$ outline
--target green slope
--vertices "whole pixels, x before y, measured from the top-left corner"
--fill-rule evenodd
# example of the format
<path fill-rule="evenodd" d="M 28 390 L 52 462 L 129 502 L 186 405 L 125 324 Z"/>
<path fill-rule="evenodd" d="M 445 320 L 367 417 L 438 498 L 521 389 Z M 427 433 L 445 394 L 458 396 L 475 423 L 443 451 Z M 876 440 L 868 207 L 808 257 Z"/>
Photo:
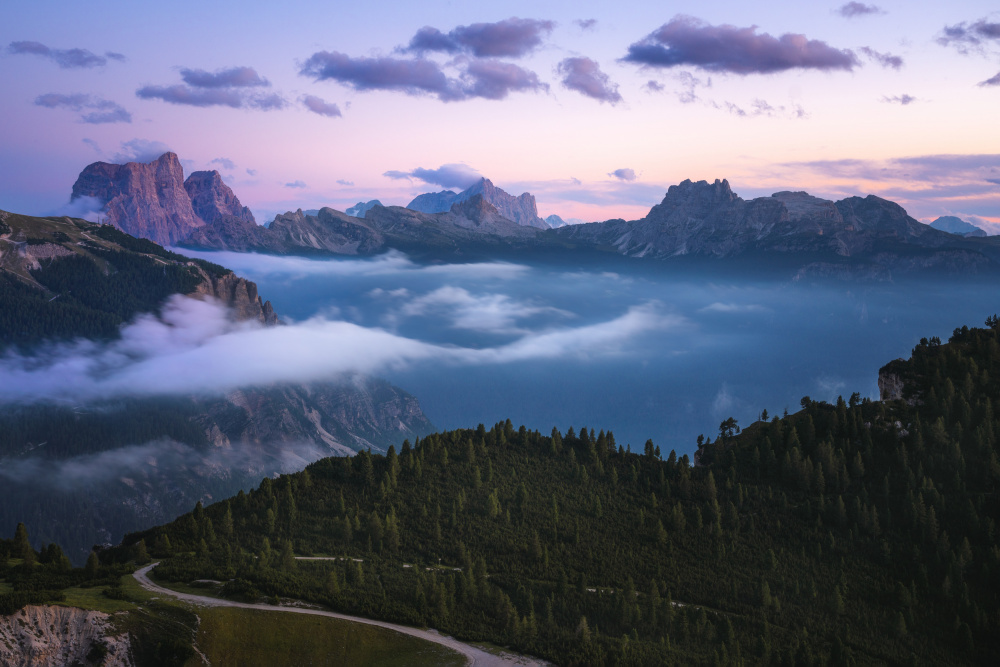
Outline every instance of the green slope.
<path fill-rule="evenodd" d="M 142 540 L 167 560 L 156 572 L 163 580 L 234 579 L 227 592 L 246 598 L 277 594 L 311 600 L 345 612 L 433 627 L 466 639 L 490 641 L 567 664 L 733 663 L 813 664 L 895 663 L 978 664 L 1000 652 L 1000 549 L 997 542 L 1000 411 L 1000 332 L 993 318 L 989 329 L 958 329 L 949 344 L 921 341 L 910 360 L 887 367 L 904 380 L 911 402 L 840 401 L 834 405 L 804 399 L 802 412 L 739 430 L 733 422 L 723 422 L 718 439 L 700 448 L 701 466 L 691 467 L 686 457 L 662 459 L 651 442 L 643 455 L 622 451 L 611 435 L 586 429 L 545 435 L 506 425 L 436 434 L 388 455 L 321 460 L 299 474 L 263 481 L 255 491 L 183 516 L 169 525 L 125 538 L 126 545 Z M 348 560 L 295 562 L 292 553 L 348 556 Z M 104 554 L 108 561 L 128 557 L 125 547 Z"/>
<path fill-rule="evenodd" d="M 170 295 L 191 293 L 203 279 L 198 269 L 217 274 L 230 271 L 203 261 L 196 261 L 168 251 L 149 241 L 132 237 L 113 227 L 70 218 L 42 218 L 5 213 L 0 233 L 0 350 L 10 346 L 33 347 L 44 341 L 65 340 L 76 338 L 106 339 L 116 337 L 120 326 L 138 313 L 155 312 Z"/>

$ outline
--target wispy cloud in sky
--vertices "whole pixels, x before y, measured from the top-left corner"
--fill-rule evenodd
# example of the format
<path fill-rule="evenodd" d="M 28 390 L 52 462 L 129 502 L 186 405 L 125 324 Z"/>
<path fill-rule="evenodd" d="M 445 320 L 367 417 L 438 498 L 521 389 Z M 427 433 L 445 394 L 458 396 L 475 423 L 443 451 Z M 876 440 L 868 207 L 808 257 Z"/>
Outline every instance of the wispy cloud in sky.
<path fill-rule="evenodd" d="M 39 42 L 33 41 L 16 41 L 10 43 L 7 50 L 9 54 L 33 55 L 52 60 L 64 69 L 72 69 L 76 68 L 85 69 L 99 67 L 106 65 L 109 59 L 121 62 L 125 61 L 125 55 L 114 52 L 106 52 L 103 56 L 81 48 L 59 49 L 51 48 Z"/>
<path fill-rule="evenodd" d="M 507 57 L 519 58 L 529 54 L 540 46 L 545 36 L 550 33 L 556 25 L 551 21 L 512 17 L 504 20 L 492 23 L 478 23 L 457 27 L 447 33 L 443 33 L 437 28 L 426 26 L 417 31 L 405 50 L 419 53 L 430 52 L 442 52 L 452 54 L 465 53 L 484 58 Z"/>
<path fill-rule="evenodd" d="M 634 181 L 636 178 L 636 174 L 634 170 L 630 168 L 620 168 L 609 173 L 608 175 L 619 180 L 626 181 Z"/>
<path fill-rule="evenodd" d="M 312 95 L 304 95 L 301 99 L 304 106 L 310 111 L 319 115 L 333 118 L 343 116 L 339 107 L 336 103 L 329 103 L 319 97 Z"/>
<path fill-rule="evenodd" d="M 956 48 L 959 52 L 966 54 L 970 52 L 984 53 L 986 47 L 1000 45 L 1000 21 L 993 21 L 987 18 L 982 18 L 972 22 L 963 22 L 943 28 L 941 33 L 937 40 L 939 44 Z"/>
<path fill-rule="evenodd" d="M 53 109 L 60 108 L 69 109 L 80 113 L 80 120 L 85 123 L 94 124 L 119 123 L 132 123 L 132 115 L 117 103 L 87 94 L 68 94 L 48 93 L 37 97 L 34 105 Z"/>
<path fill-rule="evenodd" d="M 496 100 L 504 99 L 512 92 L 536 92 L 548 90 L 548 86 L 540 81 L 535 73 L 516 65 L 495 60 L 474 60 L 468 62 L 458 78 L 449 77 L 437 62 L 422 58 L 370 57 L 352 57 L 342 53 L 322 51 L 313 54 L 300 68 L 300 73 L 317 81 L 334 81 L 358 91 L 388 90 L 411 95 L 432 95 L 445 102 L 451 102 L 478 98 Z"/>
<path fill-rule="evenodd" d="M 899 70 L 903 65 L 903 59 L 899 56 L 887 52 L 883 53 L 866 46 L 859 48 L 859 51 L 874 62 L 885 68 L 889 68 Z"/>
<path fill-rule="evenodd" d="M 622 101 L 622 97 L 619 92 L 619 86 L 611 81 L 607 74 L 601 71 L 599 64 L 590 58 L 582 57 L 571 57 L 561 61 L 558 66 L 558 71 L 562 77 L 562 82 L 565 87 L 602 102 L 614 105 Z"/>
<path fill-rule="evenodd" d="M 724 72 L 743 75 L 776 73 L 793 69 L 840 70 L 851 71 L 860 64 L 853 52 L 847 49 L 837 49 L 820 40 L 809 39 L 801 34 L 788 33 L 776 38 L 766 33 L 758 33 L 756 26 L 742 28 L 730 25 L 713 26 L 702 20 L 688 16 L 677 16 L 642 40 L 630 45 L 624 61 L 647 67 L 663 67 L 692 66 L 715 72 Z"/>
<path fill-rule="evenodd" d="M 841 6 L 835 11 L 840 15 L 846 18 L 854 18 L 881 14 L 886 13 L 881 8 L 873 4 L 865 4 L 860 2 L 852 1 Z"/>
<path fill-rule="evenodd" d="M 254 92 L 254 88 L 269 88 L 271 84 L 251 67 L 241 66 L 209 72 L 205 70 L 184 68 L 180 71 L 184 84 L 162 85 L 145 85 L 135 92 L 140 99 L 158 99 L 173 104 L 200 107 L 223 106 L 239 109 L 253 109 L 265 111 L 284 109 L 288 103 L 277 93 Z"/>
<path fill-rule="evenodd" d="M 417 168 L 409 171 L 391 170 L 384 172 L 383 176 L 395 180 L 404 180 L 416 179 L 432 185 L 436 185 L 446 188 L 456 188 L 463 190 L 476 183 L 483 178 L 482 174 L 475 169 L 465 164 L 446 164 L 435 169 Z"/>

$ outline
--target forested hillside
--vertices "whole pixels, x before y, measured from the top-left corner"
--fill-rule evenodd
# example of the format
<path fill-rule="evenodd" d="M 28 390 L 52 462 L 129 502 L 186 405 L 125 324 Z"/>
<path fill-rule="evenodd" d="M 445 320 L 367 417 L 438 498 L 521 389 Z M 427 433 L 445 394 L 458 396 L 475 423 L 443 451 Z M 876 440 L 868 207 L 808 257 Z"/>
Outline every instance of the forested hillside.
<path fill-rule="evenodd" d="M 997 542 L 1000 410 L 1000 324 L 991 316 L 985 329 L 957 329 L 949 343 L 921 340 L 910 361 L 896 361 L 889 370 L 904 383 L 901 399 L 882 403 L 853 397 L 830 404 L 803 398 L 801 412 L 754 423 L 742 431 L 733 419 L 723 422 L 714 441 L 700 442 L 698 467 L 647 442 L 641 453 L 624 450 L 611 434 L 583 428 L 543 435 L 509 423 L 436 434 L 383 455 L 323 459 L 297 474 L 264 480 L 256 490 L 183 516 L 169 525 L 132 535 L 101 558 L 125 562 L 141 546 L 166 561 L 155 572 L 167 582 L 210 578 L 228 582 L 221 593 L 239 597 L 290 596 L 358 614 L 439 628 L 463 638 L 496 642 L 564 664 L 750 663 L 847 665 L 873 663 L 982 664 L 1000 653 L 1000 549 Z M 296 561 L 295 555 L 324 555 L 330 560 Z"/>
<path fill-rule="evenodd" d="M 0 527 L 8 531 L 20 522 L 26 523 L 37 547 L 57 541 L 75 563 L 82 564 L 94 544 L 116 543 L 124 534 L 170 520 L 195 503 L 227 497 L 266 475 L 297 469 L 323 455 L 371 447 L 384 451 L 389 445 L 433 430 L 414 397 L 382 380 L 356 377 L 352 383 L 327 382 L 242 388 L 225 396 L 181 395 L 115 399 L 75 397 L 72 404 L 53 400 L 22 403 L 17 380 L 6 380 L 14 391 L 0 407 Z M 118 338 L 121 330 L 141 314 L 158 313 L 169 298 L 177 294 L 216 300 L 234 320 L 278 324 L 272 306 L 258 295 L 256 285 L 217 265 L 175 254 L 148 240 L 135 238 L 113 227 L 70 218 L 39 218 L 0 211 L 0 357 L 7 356 L 7 368 L 43 368 L 67 342 L 83 357 Z"/>
<path fill-rule="evenodd" d="M 207 273 L 217 275 L 231 273 L 221 267 L 172 253 L 149 241 L 132 237 L 112 227 L 69 218 L 37 218 L 3 212 L 4 225 L 0 229 L 0 350 L 12 345 L 27 348 L 36 347 L 40 342 L 77 338 L 106 339 L 115 337 L 121 325 L 138 313 L 157 311 L 170 295 L 192 293 Z"/>

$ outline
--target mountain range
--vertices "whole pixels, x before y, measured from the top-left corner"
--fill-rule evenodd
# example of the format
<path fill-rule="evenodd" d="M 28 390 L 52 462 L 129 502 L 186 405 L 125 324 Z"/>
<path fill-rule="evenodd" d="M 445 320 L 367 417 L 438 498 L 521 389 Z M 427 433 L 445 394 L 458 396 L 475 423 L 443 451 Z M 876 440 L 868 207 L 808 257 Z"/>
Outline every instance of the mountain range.
<path fill-rule="evenodd" d="M 737 195 L 726 180 L 685 182 L 670 187 L 662 200 L 642 218 L 557 226 L 562 219 L 547 222 L 538 218 L 534 198 L 527 192 L 515 198 L 484 179 L 459 194 L 448 191 L 418 196 L 408 207 L 382 206 L 376 201 L 360 203 L 347 214 L 328 207 L 312 211 L 291 211 L 276 217 L 269 227 L 259 226 L 215 172 L 195 172 L 184 182 L 177 157 L 169 152 L 148 165 L 88 165 L 74 187 L 74 197 L 91 196 L 107 203 L 108 223 L 151 239 L 196 249 L 307 255 L 373 255 L 393 248 L 430 258 L 468 258 L 489 255 L 547 254 L 626 257 L 668 263 L 681 258 L 761 268 L 799 279 L 838 278 L 883 281 L 898 275 L 932 272 L 963 276 L 1000 271 L 1000 237 L 982 238 L 964 228 L 953 234 L 918 222 L 896 203 L 873 195 L 829 201 L 801 192 L 785 191 L 747 201 Z"/>
<path fill-rule="evenodd" d="M 405 208 L 429 214 L 448 212 L 454 204 L 464 202 L 478 195 L 495 207 L 502 216 L 521 225 L 543 229 L 552 227 L 547 220 L 538 216 L 535 198 L 529 193 L 523 193 L 516 197 L 495 186 L 489 179 L 483 178 L 458 194 L 448 189 L 437 193 L 428 193 L 417 196 Z"/>
<path fill-rule="evenodd" d="M 123 533 L 169 519 L 198 501 L 228 496 L 266 476 L 301 467 L 321 455 L 348 454 L 362 449 L 380 451 L 433 429 L 414 397 L 384 381 L 363 376 L 341 381 L 242 387 L 218 396 L 190 395 L 144 398 L 84 400 L 69 404 L 55 400 L 0 406 L 0 472 L 49 470 L 46 475 L 0 476 L 0 523 L 26 521 L 39 541 L 61 543 L 76 560 L 84 557 L 92 544 L 117 541 Z M 174 254 L 147 240 L 135 238 L 112 227 L 69 218 L 40 218 L 0 212 L 0 354 L 46 356 L 56 343 L 87 339 L 96 345 L 117 340 L 122 327 L 144 313 L 159 313 L 166 300 L 179 295 L 222 303 L 233 320 L 265 327 L 282 326 L 270 303 L 260 297 L 256 285 L 219 266 Z M 89 486 L 60 478 L 60 471 L 92 470 L 101 478 Z M 104 465 L 123 460 L 135 465 Z"/>

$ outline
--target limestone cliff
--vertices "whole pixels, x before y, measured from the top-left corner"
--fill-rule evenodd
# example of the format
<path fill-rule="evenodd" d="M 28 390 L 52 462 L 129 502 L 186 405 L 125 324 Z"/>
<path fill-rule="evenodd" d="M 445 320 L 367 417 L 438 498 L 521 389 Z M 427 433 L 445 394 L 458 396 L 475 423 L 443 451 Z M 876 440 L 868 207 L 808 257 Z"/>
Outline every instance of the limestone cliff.
<path fill-rule="evenodd" d="M 192 295 L 197 296 L 205 296 L 214 298 L 230 308 L 236 318 L 242 321 L 256 321 L 268 326 L 278 324 L 279 321 L 269 301 L 265 301 L 259 296 L 256 283 L 249 281 L 230 272 L 223 275 L 210 274 L 200 267 L 196 267 L 204 278 Z"/>
<path fill-rule="evenodd" d="M 69 665 L 100 665 L 104 667 L 129 667 L 133 664 L 129 656 L 130 642 L 127 634 L 116 633 L 106 613 L 59 606 L 27 606 L 9 616 L 0 616 L 0 664 L 10 667 L 63 667 Z"/>
<path fill-rule="evenodd" d="M 223 216 L 231 216 L 247 222 L 255 223 L 254 218 L 249 208 L 243 206 L 233 192 L 222 180 L 219 171 L 194 171 L 183 184 L 190 198 L 194 212 L 204 223 L 211 223 Z"/>
<path fill-rule="evenodd" d="M 516 197 L 497 187 L 489 179 L 483 178 L 460 193 L 447 190 L 436 193 L 426 193 L 418 196 L 407 205 L 409 209 L 425 213 L 440 213 L 449 211 L 453 206 L 479 196 L 494 207 L 502 217 L 523 226 L 547 229 L 552 225 L 538 216 L 536 202 L 534 196 L 526 192 Z"/>
<path fill-rule="evenodd" d="M 249 208 L 243 207 L 230 188 L 223 183 L 217 170 L 193 172 L 185 182 L 182 166 L 176 154 L 168 152 L 149 163 L 129 162 L 125 164 L 93 163 L 82 171 L 73 187 L 71 201 L 84 197 L 92 197 L 102 204 L 105 221 L 134 236 L 151 240 L 160 244 L 174 244 L 206 224 L 228 215 L 252 224 L 254 220 Z"/>

